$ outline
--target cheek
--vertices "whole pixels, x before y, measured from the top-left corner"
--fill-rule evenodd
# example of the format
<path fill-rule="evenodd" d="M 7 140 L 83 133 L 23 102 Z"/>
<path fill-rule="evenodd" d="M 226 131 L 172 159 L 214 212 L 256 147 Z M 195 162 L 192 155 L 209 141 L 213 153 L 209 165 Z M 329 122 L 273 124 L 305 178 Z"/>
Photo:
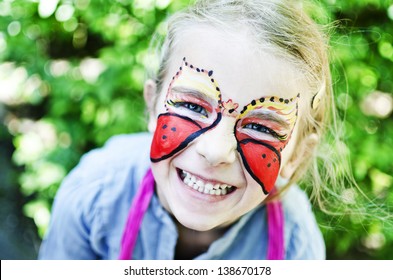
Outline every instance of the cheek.
<path fill-rule="evenodd" d="M 153 137 L 150 155 L 152 161 L 157 162 L 168 158 L 172 156 L 187 146 L 189 142 L 196 138 L 201 128 L 200 126 L 191 120 L 175 115 L 168 113 L 162 114 L 158 117 L 156 129 Z"/>
<path fill-rule="evenodd" d="M 282 151 L 281 156 L 281 167 L 284 168 L 292 160 L 292 156 L 299 150 L 298 141 L 298 127 L 296 126 L 284 150 Z"/>
<path fill-rule="evenodd" d="M 247 171 L 250 175 L 262 188 L 264 194 L 268 194 L 274 187 L 275 182 L 278 176 L 280 168 L 281 157 L 280 152 L 270 145 L 258 142 L 248 141 L 243 141 L 239 143 L 239 152 L 242 158 L 245 167 Z"/>
<path fill-rule="evenodd" d="M 215 127 L 221 121 L 221 114 L 217 114 L 217 119 L 210 125 L 202 126 L 190 118 L 171 113 L 160 114 L 157 120 L 157 126 L 153 138 L 150 153 L 151 162 L 158 162 L 171 157 L 185 148 L 191 142 L 206 131 Z"/>
<path fill-rule="evenodd" d="M 170 184 L 171 180 L 169 170 L 170 172 L 170 162 L 169 160 L 167 161 L 162 161 L 158 163 L 152 163 L 151 167 L 154 177 L 156 185 L 156 188 L 157 194 L 162 205 L 167 211 L 171 213 L 171 210 L 168 203 L 169 197 L 172 193 L 171 191 L 168 191 L 168 187 Z"/>

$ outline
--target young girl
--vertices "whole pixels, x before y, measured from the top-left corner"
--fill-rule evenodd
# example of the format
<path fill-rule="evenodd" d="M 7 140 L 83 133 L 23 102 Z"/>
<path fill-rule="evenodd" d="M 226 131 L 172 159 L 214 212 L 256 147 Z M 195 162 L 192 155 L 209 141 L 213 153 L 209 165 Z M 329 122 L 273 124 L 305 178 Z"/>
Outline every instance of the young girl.
<path fill-rule="evenodd" d="M 159 68 L 155 78 L 146 82 L 144 92 L 149 114 L 148 133 L 116 136 L 103 147 L 87 154 L 63 182 L 54 203 L 51 223 L 38 256 L 42 259 L 319 259 L 325 258 L 324 242 L 305 193 L 295 184 L 306 173 L 308 166 L 316 166 L 316 149 L 329 124 L 328 117 L 334 108 L 325 38 L 296 1 L 272 0 L 199 0 L 196 4 L 170 17 L 166 39 L 161 47 Z"/>

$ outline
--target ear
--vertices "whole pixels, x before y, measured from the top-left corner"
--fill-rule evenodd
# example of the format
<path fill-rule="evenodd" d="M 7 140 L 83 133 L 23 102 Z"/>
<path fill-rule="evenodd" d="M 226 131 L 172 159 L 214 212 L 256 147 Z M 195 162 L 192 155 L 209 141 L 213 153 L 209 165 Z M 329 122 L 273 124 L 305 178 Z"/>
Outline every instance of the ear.
<path fill-rule="evenodd" d="M 287 162 L 285 166 L 281 169 L 280 176 L 289 180 L 296 170 L 301 164 L 304 159 L 307 158 L 307 154 L 313 153 L 319 141 L 319 137 L 316 133 L 312 133 L 304 139 L 302 145 L 299 145 L 300 149 L 293 153 L 289 162 Z"/>
<path fill-rule="evenodd" d="M 150 79 L 146 81 L 144 85 L 144 89 L 143 93 L 145 102 L 147 107 L 149 117 L 148 124 L 148 130 L 153 133 L 155 131 L 156 125 L 157 119 L 156 121 L 155 107 L 157 95 L 157 91 L 156 93 L 157 88 L 156 83 L 152 80 Z"/>

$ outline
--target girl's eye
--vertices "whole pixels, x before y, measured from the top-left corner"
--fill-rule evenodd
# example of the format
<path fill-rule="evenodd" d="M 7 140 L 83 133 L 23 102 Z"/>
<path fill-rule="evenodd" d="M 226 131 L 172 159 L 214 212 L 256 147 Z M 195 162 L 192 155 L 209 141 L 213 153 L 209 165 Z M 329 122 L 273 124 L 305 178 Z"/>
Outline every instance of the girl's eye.
<path fill-rule="evenodd" d="M 244 128 L 246 128 L 250 129 L 255 130 L 262 133 L 272 134 L 271 131 L 272 133 L 271 129 L 268 128 L 262 125 L 254 123 L 249 123 L 244 126 Z"/>
<path fill-rule="evenodd" d="M 255 130 L 261 133 L 268 134 L 280 140 L 286 137 L 284 136 L 286 135 L 281 135 L 276 132 L 273 130 L 263 125 L 254 123 L 249 123 L 245 125 L 244 128 Z"/>
<path fill-rule="evenodd" d="M 190 102 L 177 102 L 173 104 L 173 105 L 178 108 L 179 107 L 183 107 L 189 110 L 202 115 L 206 117 L 208 117 L 207 111 L 201 106 Z"/>

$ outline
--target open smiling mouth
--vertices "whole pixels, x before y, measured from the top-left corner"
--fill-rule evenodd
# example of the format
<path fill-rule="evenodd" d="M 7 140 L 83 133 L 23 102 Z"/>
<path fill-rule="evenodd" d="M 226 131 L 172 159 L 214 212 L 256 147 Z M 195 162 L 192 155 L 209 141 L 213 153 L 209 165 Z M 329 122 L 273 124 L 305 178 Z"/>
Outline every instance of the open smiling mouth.
<path fill-rule="evenodd" d="M 181 179 L 185 184 L 186 185 L 195 190 L 199 192 L 204 194 L 220 196 L 221 195 L 226 195 L 231 193 L 236 190 L 236 187 L 221 183 L 207 181 L 195 175 L 190 173 L 183 170 L 178 169 L 178 173 Z"/>

